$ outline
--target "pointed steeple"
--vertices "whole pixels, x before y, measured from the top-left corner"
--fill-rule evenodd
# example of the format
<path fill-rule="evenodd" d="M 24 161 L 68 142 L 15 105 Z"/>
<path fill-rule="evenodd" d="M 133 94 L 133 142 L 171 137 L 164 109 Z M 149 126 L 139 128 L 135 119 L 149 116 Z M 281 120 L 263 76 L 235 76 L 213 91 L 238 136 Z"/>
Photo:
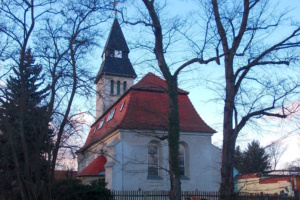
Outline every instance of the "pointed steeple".
<path fill-rule="evenodd" d="M 117 18 L 115 18 L 109 35 L 105 46 L 104 49 L 103 53 L 104 53 L 108 50 L 120 50 L 123 52 L 129 53 L 129 49 L 127 45 L 126 41 Z"/>
<path fill-rule="evenodd" d="M 105 46 L 102 55 L 103 62 L 102 63 L 99 71 L 96 78 L 95 83 L 97 83 L 103 74 L 112 75 L 126 77 L 136 78 L 136 74 L 130 61 L 128 58 L 129 50 L 124 36 L 117 18 L 115 18 L 112 26 Z"/>

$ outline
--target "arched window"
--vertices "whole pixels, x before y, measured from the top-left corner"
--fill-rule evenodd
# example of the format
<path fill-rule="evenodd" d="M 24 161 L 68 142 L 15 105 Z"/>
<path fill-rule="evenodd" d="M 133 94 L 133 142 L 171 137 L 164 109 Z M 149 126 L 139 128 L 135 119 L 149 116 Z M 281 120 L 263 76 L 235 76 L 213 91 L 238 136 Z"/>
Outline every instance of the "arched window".
<path fill-rule="evenodd" d="M 158 176 L 158 171 L 159 157 L 158 159 L 159 151 L 158 144 L 156 143 L 150 143 L 148 146 L 148 176 Z"/>
<path fill-rule="evenodd" d="M 126 92 L 127 86 L 127 82 L 125 80 L 123 83 L 123 92 Z"/>
<path fill-rule="evenodd" d="M 120 81 L 117 81 L 117 95 L 120 95 Z"/>
<path fill-rule="evenodd" d="M 110 82 L 110 94 L 113 95 L 114 93 L 114 81 L 112 79 Z"/>
<path fill-rule="evenodd" d="M 181 144 L 179 144 L 179 163 L 180 175 L 182 176 L 186 176 L 185 169 L 185 149 L 183 145 Z"/>

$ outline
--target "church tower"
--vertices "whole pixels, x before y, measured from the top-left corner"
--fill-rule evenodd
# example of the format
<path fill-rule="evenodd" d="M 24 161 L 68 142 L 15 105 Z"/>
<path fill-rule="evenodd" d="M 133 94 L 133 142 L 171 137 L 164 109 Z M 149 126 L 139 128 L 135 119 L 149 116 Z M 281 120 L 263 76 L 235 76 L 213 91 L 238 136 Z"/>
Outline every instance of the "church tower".
<path fill-rule="evenodd" d="M 102 54 L 102 63 L 99 71 L 96 77 L 95 84 L 97 84 L 96 88 L 97 92 L 96 97 L 96 118 L 98 118 L 114 103 L 118 100 L 120 96 L 126 92 L 133 84 L 134 79 L 136 78 L 136 74 L 130 61 L 128 57 L 129 52 L 130 52 L 123 34 L 117 18 L 115 18 L 112 26 Z"/>

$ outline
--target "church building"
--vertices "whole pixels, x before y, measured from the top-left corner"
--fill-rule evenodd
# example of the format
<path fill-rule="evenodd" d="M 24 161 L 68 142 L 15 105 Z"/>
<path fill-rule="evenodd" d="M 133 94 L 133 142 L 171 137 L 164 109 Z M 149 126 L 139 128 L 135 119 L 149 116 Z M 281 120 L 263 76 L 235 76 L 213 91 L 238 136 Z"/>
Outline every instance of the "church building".
<path fill-rule="evenodd" d="M 136 74 L 128 57 L 129 49 L 117 19 L 115 18 L 102 55 L 102 63 L 95 81 L 97 87 L 96 114 L 97 118 L 91 128 L 85 143 L 78 151 L 78 177 L 85 183 L 98 179 L 104 179 L 108 189 L 117 190 L 169 190 L 170 186 L 168 170 L 168 145 L 167 140 L 162 138 L 167 135 L 168 121 L 168 103 L 167 84 L 163 79 L 151 73 L 146 74 L 138 83 L 134 84 Z M 220 149 L 211 144 L 211 138 L 215 131 L 203 121 L 194 108 L 188 96 L 188 92 L 178 88 L 179 111 L 180 117 L 180 170 L 182 187 L 183 191 L 199 190 L 204 191 L 217 191 L 220 183 Z"/>

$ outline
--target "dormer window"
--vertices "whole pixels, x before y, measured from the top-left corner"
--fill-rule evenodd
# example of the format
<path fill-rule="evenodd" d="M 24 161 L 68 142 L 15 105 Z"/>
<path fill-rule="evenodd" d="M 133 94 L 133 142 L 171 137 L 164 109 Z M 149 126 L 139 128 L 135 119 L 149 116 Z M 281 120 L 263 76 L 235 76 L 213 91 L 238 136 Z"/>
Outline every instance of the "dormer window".
<path fill-rule="evenodd" d="M 125 100 L 124 100 L 120 108 L 120 113 L 122 111 L 125 103 Z"/>
<path fill-rule="evenodd" d="M 115 50 L 114 53 L 114 57 L 118 58 L 122 58 L 122 51 L 118 50 Z"/>
<path fill-rule="evenodd" d="M 107 118 L 107 122 L 108 122 L 113 118 L 116 108 L 114 108 L 110 113 L 108 117 Z"/>
<path fill-rule="evenodd" d="M 102 121 L 101 119 L 100 125 L 99 123 L 98 129 L 101 129 L 104 123 L 105 119 L 105 117 Z"/>

